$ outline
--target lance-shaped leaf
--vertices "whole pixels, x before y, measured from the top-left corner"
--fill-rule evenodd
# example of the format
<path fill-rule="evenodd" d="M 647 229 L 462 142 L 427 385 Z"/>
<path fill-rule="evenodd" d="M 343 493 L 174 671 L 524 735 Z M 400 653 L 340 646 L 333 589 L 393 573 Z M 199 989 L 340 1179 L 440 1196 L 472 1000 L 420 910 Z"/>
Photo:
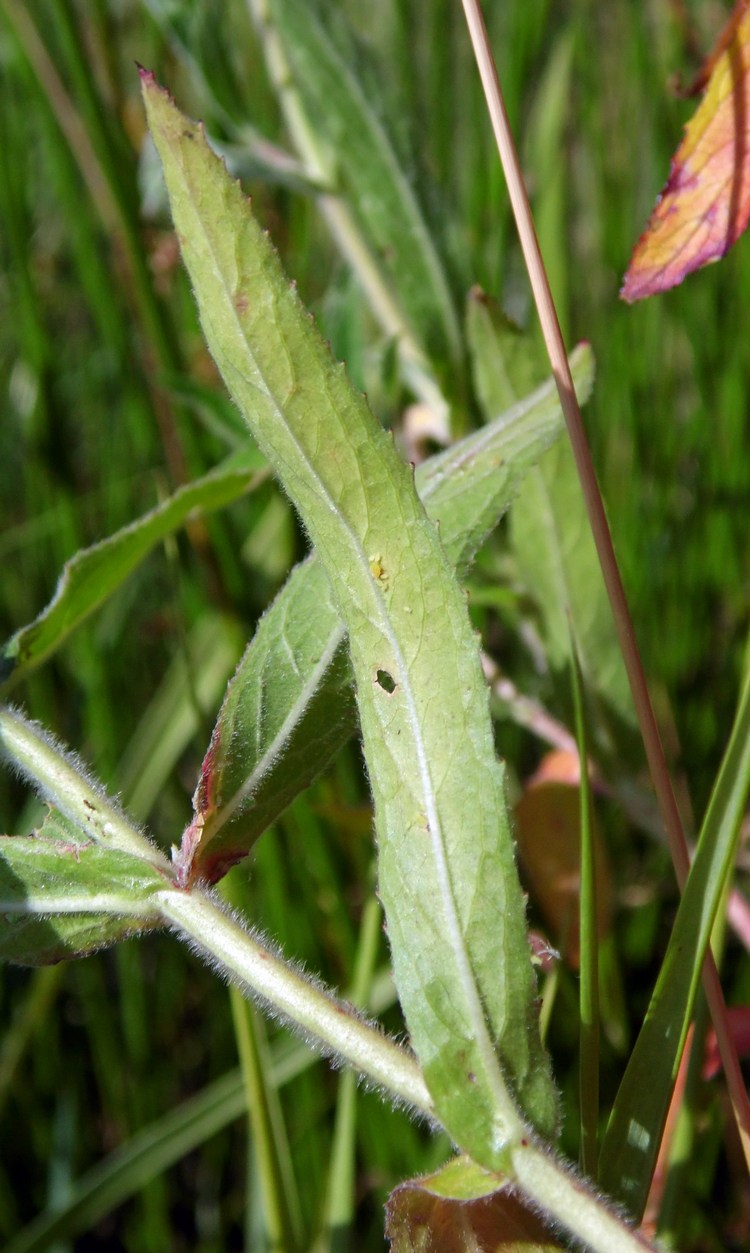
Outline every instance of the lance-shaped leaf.
<path fill-rule="evenodd" d="M 514 1100 L 539 1129 L 549 1135 L 556 1123 L 556 1098 L 539 1036 L 535 986 L 505 801 L 503 770 L 495 757 L 487 694 L 466 606 L 433 523 L 428 519 L 414 489 L 413 474 L 319 338 L 241 192 L 206 144 L 202 129 L 182 116 L 149 75 L 144 75 L 144 92 L 151 129 L 163 163 L 173 214 L 210 348 L 234 397 L 298 509 L 325 567 L 348 635 L 367 763 L 375 802 L 380 890 L 386 912 L 396 980 L 414 1046 L 441 1120 L 459 1145 L 488 1167 L 502 1165 L 509 1142 L 525 1134 Z"/>
<path fill-rule="evenodd" d="M 77 553 L 64 566 L 54 597 L 34 621 L 17 632 L 6 644 L 0 654 L 0 678 L 5 677 L 8 690 L 56 651 L 74 630 L 112 594 L 159 542 L 191 518 L 225 507 L 247 491 L 255 479 L 260 480 L 266 464 L 258 450 L 249 445 L 212 472 L 180 489 L 151 511 L 106 539 Z"/>
<path fill-rule="evenodd" d="M 179 860 L 182 881 L 202 877 L 214 883 L 231 865 L 247 853 L 257 838 L 322 770 L 356 727 L 356 711 L 343 626 L 324 567 L 315 555 L 296 568 L 264 616 L 227 690 L 194 799 L 195 818 L 185 834 Z M 556 388 L 551 380 L 484 427 L 417 467 L 416 487 L 430 517 L 439 523 L 441 540 L 450 559 L 462 571 L 512 501 L 526 472 L 564 428 Z M 593 376 L 593 357 L 589 346 L 578 347 L 570 361 L 581 402 L 589 395 Z"/>
<path fill-rule="evenodd" d="M 159 913 L 150 905 L 150 896 L 170 882 L 166 873 L 143 859 L 89 840 L 79 827 L 54 809 L 34 836 L 0 837 L 0 959 L 28 965 L 42 965 L 84 955 L 160 924 Z"/>
<path fill-rule="evenodd" d="M 621 292 L 628 303 L 676 286 L 691 272 L 722 257 L 746 229 L 750 216 L 750 0 L 739 0 L 709 62 L 709 75 L 704 99 L 685 130 L 684 138 L 672 161 L 670 177 L 642 237 L 637 244 Z"/>

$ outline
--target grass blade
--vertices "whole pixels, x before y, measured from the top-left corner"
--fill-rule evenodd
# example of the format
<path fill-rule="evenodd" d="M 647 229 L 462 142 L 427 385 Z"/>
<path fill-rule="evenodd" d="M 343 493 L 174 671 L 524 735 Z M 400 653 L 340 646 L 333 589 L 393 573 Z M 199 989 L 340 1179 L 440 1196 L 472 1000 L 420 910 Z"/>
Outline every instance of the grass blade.
<path fill-rule="evenodd" d="M 646 1200 L 672 1090 L 683 1049 L 718 907 L 732 872 L 739 832 L 750 785 L 750 681 L 746 678 L 731 735 L 702 826 L 700 838 L 647 1015 L 622 1080 L 601 1151 L 601 1186 L 624 1201 L 633 1214 L 639 1217 Z"/>
<path fill-rule="evenodd" d="M 252 0 L 251 6 L 263 43 L 268 68 L 293 141 L 309 168 L 311 178 L 324 186 L 316 201 L 336 243 L 362 286 L 369 306 L 388 338 L 396 342 L 404 376 L 415 394 L 445 423 L 448 407 L 435 377 L 435 361 L 452 360 L 457 371 L 461 356 L 456 314 L 444 273 L 411 186 L 404 175 L 379 108 L 373 108 L 360 74 L 351 71 L 362 55 L 351 55 L 352 34 L 342 27 L 343 14 L 336 13 L 336 40 L 330 14 L 325 8 Z M 429 344 L 429 327 L 436 346 L 443 342 L 443 357 L 430 360 L 424 346 Z M 411 236 L 413 248 L 394 269 L 393 258 L 402 251 L 404 236 Z M 331 107 L 332 96 L 343 107 L 341 114 Z M 417 310 L 427 321 L 411 321 Z M 435 303 L 423 299 L 431 291 Z"/>

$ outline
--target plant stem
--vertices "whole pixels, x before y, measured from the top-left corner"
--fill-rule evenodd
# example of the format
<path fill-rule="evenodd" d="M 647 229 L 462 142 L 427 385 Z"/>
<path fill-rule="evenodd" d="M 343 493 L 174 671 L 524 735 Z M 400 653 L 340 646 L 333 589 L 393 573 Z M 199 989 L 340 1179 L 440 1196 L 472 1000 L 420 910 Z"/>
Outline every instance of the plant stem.
<path fill-rule="evenodd" d="M 608 1208 L 600 1198 L 596 1197 L 583 1180 L 570 1172 L 546 1150 L 527 1141 L 512 1148 L 511 1157 L 515 1179 L 527 1197 L 561 1224 L 588 1248 L 600 1253 L 636 1253 L 645 1249 L 653 1250 L 654 1246 L 636 1231 L 627 1227 L 621 1217 Z"/>
<path fill-rule="evenodd" d="M 163 917 L 211 963 L 235 981 L 247 992 L 263 1001 L 266 1007 L 301 1031 L 309 1043 L 341 1058 L 380 1087 L 428 1118 L 433 1118 L 432 1102 L 416 1061 L 406 1050 L 385 1036 L 378 1028 L 359 1017 L 352 1006 L 337 1000 L 314 982 L 293 969 L 222 908 L 215 897 L 196 889 L 190 892 L 170 890 L 155 894 L 153 900 Z"/>
<path fill-rule="evenodd" d="M 580 1165 L 585 1174 L 595 1181 L 598 1173 L 599 1057 L 600 1012 L 599 1003 L 599 970 L 596 863 L 596 849 L 593 826 L 592 792 L 588 768 L 589 758 L 583 683 L 576 641 L 571 626 L 571 648 L 574 701 L 580 769 L 580 914 L 579 933 L 580 973 L 579 1098 L 581 1133 Z"/>
<path fill-rule="evenodd" d="M 223 908 L 215 896 L 197 888 L 188 893 L 175 888 L 156 892 L 150 900 L 167 923 L 216 968 L 302 1032 L 308 1042 L 338 1056 L 385 1091 L 428 1119 L 434 1119 L 432 1101 L 417 1063 L 407 1050 L 385 1036 L 378 1028 L 359 1017 L 352 1006 L 342 1002 L 284 962 Z M 100 789 L 92 786 L 76 761 L 64 755 L 50 737 L 15 711 L 0 708 L 0 755 L 34 781 L 49 801 L 75 821 L 86 825 L 94 837 L 133 854 L 169 864 L 162 854 L 132 826 Z M 509 1148 L 513 1176 L 526 1195 L 599 1253 L 632 1253 L 648 1246 L 607 1209 L 546 1150 L 531 1143 L 522 1124 Z"/>
<path fill-rule="evenodd" d="M 627 601 L 568 363 L 562 336 L 535 231 L 531 211 L 484 22 L 478 0 L 462 1 L 507 185 L 527 269 L 580 480 L 582 490 L 628 676 L 646 756 L 680 889 L 684 887 L 690 867 L 689 853 L 648 688 Z M 725 1004 L 716 966 L 709 952 L 703 965 L 703 980 L 746 1160 L 750 1169 L 750 1101 L 743 1082 L 737 1054 L 729 1030 Z"/>
<path fill-rule="evenodd" d="M 189 892 L 168 889 L 152 898 L 167 922 L 215 967 L 238 983 L 241 988 L 304 1033 L 308 1041 L 339 1057 L 382 1088 L 428 1118 L 433 1116 L 431 1100 L 416 1062 L 404 1048 L 387 1038 L 375 1027 L 357 1016 L 352 1006 L 338 1000 L 286 964 L 221 906 L 212 894 L 196 889 Z M 531 1201 L 598 1253 L 632 1253 L 653 1247 L 616 1215 L 546 1149 L 521 1135 L 509 1145 L 510 1175 Z"/>
<path fill-rule="evenodd" d="M 0 709 L 0 757 L 30 780 L 46 800 L 74 822 L 90 833 L 92 839 L 165 868 L 170 866 L 164 854 L 132 825 L 101 787 L 88 779 L 80 762 L 64 753 L 47 731 L 26 719 L 17 711 L 5 707 Z"/>

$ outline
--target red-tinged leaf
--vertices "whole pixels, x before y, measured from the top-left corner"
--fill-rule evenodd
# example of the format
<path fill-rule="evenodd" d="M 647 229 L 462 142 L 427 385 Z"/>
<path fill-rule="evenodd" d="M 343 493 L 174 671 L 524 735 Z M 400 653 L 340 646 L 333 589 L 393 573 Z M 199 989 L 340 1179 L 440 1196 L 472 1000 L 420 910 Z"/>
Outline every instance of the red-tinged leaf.
<path fill-rule="evenodd" d="M 513 1194 L 499 1176 L 489 1174 L 465 1158 L 457 1158 L 435 1175 L 404 1183 L 393 1191 L 387 1205 L 386 1234 L 390 1241 L 391 1253 L 498 1253 L 555 1253 L 563 1247 L 553 1239 L 550 1229 Z"/>
<path fill-rule="evenodd" d="M 745 230 L 750 219 L 750 0 L 740 0 L 708 63 L 711 68 L 703 101 L 687 126 L 683 140 L 673 160 L 669 179 L 644 233 L 636 247 L 620 294 L 628 303 L 676 286 L 691 272 L 722 257 Z"/>

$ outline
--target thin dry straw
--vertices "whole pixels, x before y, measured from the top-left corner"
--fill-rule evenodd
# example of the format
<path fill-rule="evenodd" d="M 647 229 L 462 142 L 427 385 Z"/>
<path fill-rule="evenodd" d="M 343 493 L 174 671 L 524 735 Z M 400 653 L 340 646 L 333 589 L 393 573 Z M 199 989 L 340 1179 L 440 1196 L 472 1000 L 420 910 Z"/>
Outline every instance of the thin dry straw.
<path fill-rule="evenodd" d="M 684 887 L 691 863 L 620 574 L 567 359 L 563 340 L 533 223 L 531 211 L 486 30 L 478 0 L 463 0 L 465 15 L 502 164 L 527 270 L 570 440 L 635 705 L 646 755 L 680 890 Z M 725 1003 L 714 959 L 709 951 L 703 965 L 703 981 L 746 1161 L 750 1170 L 750 1105 L 728 1023 Z"/>

